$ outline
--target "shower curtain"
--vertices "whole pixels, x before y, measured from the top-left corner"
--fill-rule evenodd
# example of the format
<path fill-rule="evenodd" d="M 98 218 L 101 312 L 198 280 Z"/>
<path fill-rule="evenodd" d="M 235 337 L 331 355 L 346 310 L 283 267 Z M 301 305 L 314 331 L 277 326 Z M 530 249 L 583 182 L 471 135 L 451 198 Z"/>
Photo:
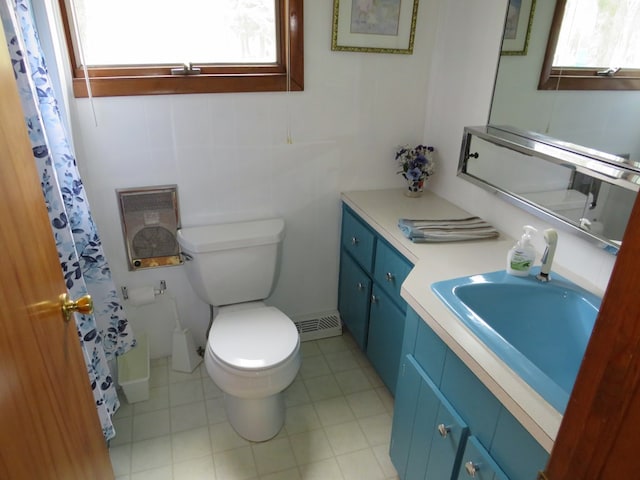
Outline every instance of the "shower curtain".
<path fill-rule="evenodd" d="M 73 152 L 67 136 L 41 49 L 29 0 L 0 0 L 0 13 L 5 31 L 8 48 L 22 104 L 35 162 L 37 166 L 62 271 L 70 297 L 75 299 L 89 293 L 94 301 L 94 315 L 75 315 L 77 330 L 105 439 L 109 440 L 116 434 L 110 418 L 120 406 L 107 361 L 129 350 L 136 343 L 113 283 L 110 270 L 95 226 Z"/>

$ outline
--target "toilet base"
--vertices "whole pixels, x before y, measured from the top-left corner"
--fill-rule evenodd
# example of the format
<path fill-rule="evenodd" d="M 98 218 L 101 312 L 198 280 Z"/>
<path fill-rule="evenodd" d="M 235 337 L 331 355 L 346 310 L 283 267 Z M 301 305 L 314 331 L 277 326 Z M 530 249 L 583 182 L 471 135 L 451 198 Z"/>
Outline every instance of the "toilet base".
<path fill-rule="evenodd" d="M 238 434 L 249 441 L 258 442 L 269 440 L 279 433 L 284 423 L 285 415 L 284 395 L 281 392 L 271 396 L 260 398 L 241 398 L 225 393 L 224 400 L 226 413 L 230 424 Z"/>

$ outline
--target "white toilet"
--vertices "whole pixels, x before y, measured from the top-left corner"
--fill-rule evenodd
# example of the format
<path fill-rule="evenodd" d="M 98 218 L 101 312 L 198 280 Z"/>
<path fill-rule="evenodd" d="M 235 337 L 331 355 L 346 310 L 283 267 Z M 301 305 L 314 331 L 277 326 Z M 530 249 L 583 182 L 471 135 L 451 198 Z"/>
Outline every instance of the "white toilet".
<path fill-rule="evenodd" d="M 184 256 L 188 280 L 200 298 L 212 306 L 220 307 L 211 327 L 205 353 L 205 365 L 211 378 L 225 394 L 225 409 L 230 423 L 241 436 L 252 441 L 265 441 L 276 435 L 283 426 L 285 409 L 282 391 L 292 383 L 301 365 L 299 334 L 292 320 L 275 307 L 266 306 L 262 301 L 270 295 L 278 275 L 281 242 L 284 236 L 284 222 L 281 218 L 255 221 L 184 228 L 178 230 L 178 239 Z"/>

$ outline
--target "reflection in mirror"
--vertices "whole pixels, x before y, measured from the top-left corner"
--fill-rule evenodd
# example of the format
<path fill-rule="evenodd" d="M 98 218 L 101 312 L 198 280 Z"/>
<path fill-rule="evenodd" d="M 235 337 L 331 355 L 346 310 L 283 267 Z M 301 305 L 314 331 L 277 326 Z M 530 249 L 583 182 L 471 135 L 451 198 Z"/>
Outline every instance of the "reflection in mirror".
<path fill-rule="evenodd" d="M 509 125 L 521 129 L 541 133 L 559 139 L 635 160 L 640 160 L 640 90 L 599 91 L 591 90 L 539 90 L 538 86 L 557 1 L 537 1 L 532 20 L 530 37 L 526 55 L 504 55 L 500 57 L 489 123 L 493 125 Z M 580 8 L 587 8 L 594 3 L 579 1 Z M 627 2 L 608 2 L 614 5 L 621 5 Z"/>
<path fill-rule="evenodd" d="M 533 139 L 524 132 L 520 134 L 489 126 L 485 127 L 466 127 L 463 142 L 458 173 L 462 177 L 488 190 L 496 193 L 504 199 L 557 226 L 578 233 L 613 253 L 617 253 L 640 183 L 640 170 L 594 157 L 588 149 L 569 149 L 564 145 L 554 144 L 552 140 Z"/>

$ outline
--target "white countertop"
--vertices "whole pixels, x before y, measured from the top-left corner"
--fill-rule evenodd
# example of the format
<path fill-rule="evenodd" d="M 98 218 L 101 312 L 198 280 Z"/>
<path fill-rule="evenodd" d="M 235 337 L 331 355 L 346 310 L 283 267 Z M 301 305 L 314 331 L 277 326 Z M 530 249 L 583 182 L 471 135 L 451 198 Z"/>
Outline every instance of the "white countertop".
<path fill-rule="evenodd" d="M 350 192 L 342 193 L 342 200 L 367 222 L 375 230 L 415 265 L 402 286 L 401 295 L 406 301 L 479 378 L 547 451 L 551 451 L 563 416 L 527 384 L 474 335 L 435 295 L 429 286 L 435 282 L 458 277 L 504 269 L 508 250 L 513 246 L 515 240 L 502 234 L 499 239 L 444 243 L 414 243 L 404 237 L 397 226 L 398 218 L 462 218 L 471 214 L 428 191 L 419 198 L 407 198 L 401 189 Z M 601 295 L 592 285 L 561 268 L 551 268 L 560 274 L 589 290 Z"/>

